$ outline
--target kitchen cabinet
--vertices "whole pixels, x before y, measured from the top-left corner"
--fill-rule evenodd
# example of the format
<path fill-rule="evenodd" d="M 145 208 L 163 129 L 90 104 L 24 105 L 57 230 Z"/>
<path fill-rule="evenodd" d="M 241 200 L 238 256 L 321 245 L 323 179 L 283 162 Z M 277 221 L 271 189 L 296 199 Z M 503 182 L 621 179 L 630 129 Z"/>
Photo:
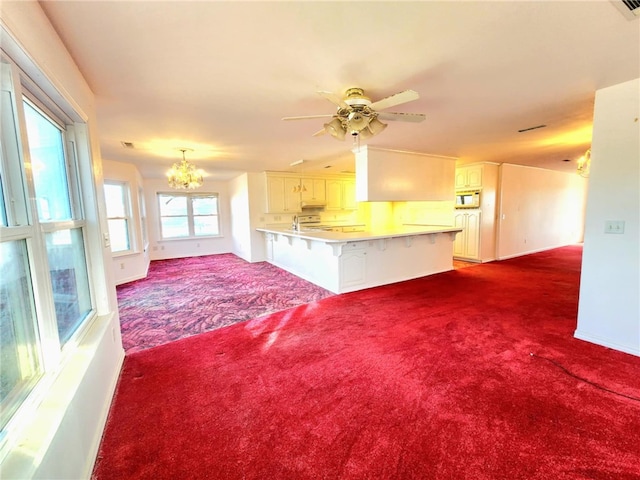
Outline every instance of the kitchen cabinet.
<path fill-rule="evenodd" d="M 301 212 L 301 192 L 294 192 L 296 186 L 300 185 L 300 179 L 292 177 L 274 176 L 269 175 L 267 178 L 267 206 L 266 213 L 296 213 Z"/>
<path fill-rule="evenodd" d="M 358 207 L 355 198 L 355 179 L 331 179 L 326 181 L 326 210 L 354 210 Z"/>
<path fill-rule="evenodd" d="M 454 219 L 454 226 L 457 228 L 463 228 L 462 232 L 458 233 L 454 242 L 453 253 L 454 258 L 476 260 L 480 260 L 480 211 L 473 210 L 462 212 L 456 212 Z"/>
<path fill-rule="evenodd" d="M 313 201 L 322 202 L 326 201 L 326 180 L 317 178 L 301 178 L 301 184 L 304 188 L 301 194 L 301 201 Z"/>
<path fill-rule="evenodd" d="M 328 233 L 324 231 L 294 232 L 285 228 L 273 227 L 258 228 L 266 237 L 268 262 L 334 293 L 344 293 L 402 281 L 442 272 L 452 269 L 453 246 L 452 237 L 462 229 L 451 227 L 416 226 L 402 226 L 377 232 L 351 233 Z"/>
<path fill-rule="evenodd" d="M 473 165 L 475 166 L 461 167 L 456 169 L 455 180 L 455 189 L 478 188 L 482 188 L 482 181 L 483 165 Z"/>
<path fill-rule="evenodd" d="M 341 232 L 362 232 L 366 231 L 366 229 L 365 225 L 352 225 L 348 226 L 345 226 L 339 227 Z"/>
<path fill-rule="evenodd" d="M 363 242 L 348 243 L 342 247 L 342 254 L 340 257 L 340 287 L 341 291 L 349 290 L 357 286 L 364 284 L 366 280 L 366 259 L 367 253 Z"/>

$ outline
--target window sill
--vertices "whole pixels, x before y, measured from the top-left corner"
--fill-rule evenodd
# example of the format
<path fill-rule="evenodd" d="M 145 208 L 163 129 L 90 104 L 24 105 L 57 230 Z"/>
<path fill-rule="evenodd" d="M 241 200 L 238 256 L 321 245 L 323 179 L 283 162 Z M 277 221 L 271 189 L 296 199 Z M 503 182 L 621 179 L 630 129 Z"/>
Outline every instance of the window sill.
<path fill-rule="evenodd" d="M 171 242 L 180 241 L 197 241 L 211 239 L 224 238 L 224 235 L 212 235 L 208 236 L 187 237 L 165 238 L 164 238 L 157 241 L 157 243 Z"/>
<path fill-rule="evenodd" d="M 140 254 L 141 252 L 136 251 L 132 250 L 129 250 L 125 251 L 117 252 L 113 253 L 112 251 L 112 258 L 119 258 L 128 256 L 132 256 Z"/>

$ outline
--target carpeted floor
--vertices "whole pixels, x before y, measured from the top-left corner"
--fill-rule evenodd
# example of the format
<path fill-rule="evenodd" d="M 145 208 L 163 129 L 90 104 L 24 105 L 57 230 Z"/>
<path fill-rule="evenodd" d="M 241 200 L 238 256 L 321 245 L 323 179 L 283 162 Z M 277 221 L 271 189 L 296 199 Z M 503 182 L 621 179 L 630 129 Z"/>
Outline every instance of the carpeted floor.
<path fill-rule="evenodd" d="M 232 254 L 215 255 L 156 261 L 151 262 L 148 278 L 118 286 L 117 291 L 123 344 L 126 352 L 131 353 L 232 324 L 331 296 L 331 292 L 303 280 L 266 262 L 249 263 Z"/>
<path fill-rule="evenodd" d="M 573 339 L 576 322 L 581 248 L 567 247 L 524 257 L 466 268 L 424 278 L 328 298 L 127 356 L 93 475 L 95 479 L 476 479 L 640 479 L 640 358 Z"/>

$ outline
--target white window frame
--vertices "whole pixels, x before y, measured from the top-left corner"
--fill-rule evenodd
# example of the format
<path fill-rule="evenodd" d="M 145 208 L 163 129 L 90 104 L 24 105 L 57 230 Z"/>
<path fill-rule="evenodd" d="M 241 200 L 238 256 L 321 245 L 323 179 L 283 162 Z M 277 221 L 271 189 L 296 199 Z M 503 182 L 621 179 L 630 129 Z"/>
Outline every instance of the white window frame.
<path fill-rule="evenodd" d="M 192 239 L 213 238 L 222 237 L 220 218 L 220 199 L 218 193 L 195 193 L 157 192 L 158 219 L 158 225 L 161 241 L 187 240 Z M 162 196 L 183 197 L 187 199 L 187 218 L 189 235 L 178 237 L 164 237 L 162 229 L 162 218 L 167 217 L 162 215 L 160 202 Z M 207 216 L 215 217 L 218 227 L 218 234 L 196 235 L 195 232 L 194 221 L 193 204 L 193 199 L 198 198 L 203 198 L 205 197 L 212 197 L 216 198 L 217 211 L 213 214 Z"/>
<path fill-rule="evenodd" d="M 92 180 L 91 166 L 86 157 L 90 149 L 86 132 L 86 118 L 68 105 L 61 107 L 46 93 L 4 53 L 0 51 L 2 81 L 10 83 L 13 110 L 6 119 L 16 126 L 15 145 L 10 145 L 11 151 L 7 152 L 7 142 L 3 142 L 2 163 L 2 188 L 6 201 L 7 226 L 0 224 L 0 243 L 21 240 L 26 241 L 39 341 L 36 346 L 41 364 L 40 376 L 34 379 L 35 385 L 0 432 L 0 461 L 8 452 L 24 424 L 25 418 L 29 418 L 47 390 L 69 358 L 77 352 L 78 346 L 98 317 L 94 280 L 91 273 L 91 259 L 97 250 L 90 243 L 90 238 L 96 238 L 96 225 L 90 225 L 85 216 L 83 201 L 83 191 L 90 196 L 92 191 L 89 184 Z M 61 130 L 62 136 L 71 211 L 71 218 L 60 221 L 40 221 L 35 203 L 28 200 L 36 197 L 25 122 L 24 102 L 28 103 Z M 90 302 L 90 311 L 64 344 L 60 341 L 46 245 L 46 235 L 54 232 L 78 229 L 82 232 L 85 263 L 87 271 Z M 79 166 L 79 155 L 83 156 L 84 166 Z"/>
<path fill-rule="evenodd" d="M 124 212 L 125 216 L 121 217 L 112 217 L 107 215 L 107 221 L 116 219 L 117 220 L 125 220 L 126 224 L 126 232 L 129 248 L 125 250 L 115 251 L 111 250 L 113 257 L 117 257 L 129 255 L 137 251 L 135 239 L 133 233 L 133 222 L 134 222 L 131 205 L 131 191 L 130 184 L 124 181 L 105 179 L 104 184 L 121 187 L 124 206 Z M 109 199 L 105 198 L 107 204 Z"/>
<path fill-rule="evenodd" d="M 146 204 L 144 195 L 144 191 L 142 187 L 138 187 L 138 204 L 139 210 L 140 224 L 142 244 L 142 250 L 146 252 L 149 245 L 149 241 L 147 225 L 147 221 Z"/>

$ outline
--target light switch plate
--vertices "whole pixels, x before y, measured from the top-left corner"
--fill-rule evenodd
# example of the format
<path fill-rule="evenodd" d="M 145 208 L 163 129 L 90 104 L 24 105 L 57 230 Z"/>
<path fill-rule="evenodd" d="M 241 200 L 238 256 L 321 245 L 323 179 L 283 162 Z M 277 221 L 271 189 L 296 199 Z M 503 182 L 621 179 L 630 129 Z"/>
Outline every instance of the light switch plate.
<path fill-rule="evenodd" d="M 624 234 L 625 222 L 623 221 L 619 221 L 609 220 L 605 222 L 605 234 Z"/>

